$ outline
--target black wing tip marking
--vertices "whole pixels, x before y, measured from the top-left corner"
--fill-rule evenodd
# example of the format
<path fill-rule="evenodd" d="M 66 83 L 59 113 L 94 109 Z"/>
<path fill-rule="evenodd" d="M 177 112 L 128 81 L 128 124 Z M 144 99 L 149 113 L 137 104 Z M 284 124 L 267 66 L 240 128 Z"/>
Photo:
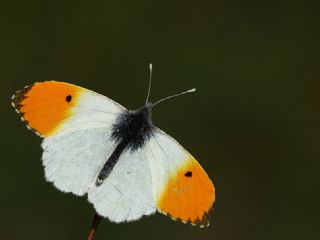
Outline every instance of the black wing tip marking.
<path fill-rule="evenodd" d="M 33 85 L 29 86 L 25 86 L 22 90 L 17 91 L 11 98 L 11 104 L 20 114 L 20 110 L 23 105 L 21 105 L 21 103 L 25 98 L 26 100 L 26 95 L 33 87 Z"/>
<path fill-rule="evenodd" d="M 203 215 L 202 215 L 201 219 L 199 218 L 195 220 L 197 221 L 191 221 L 191 219 L 189 219 L 186 221 L 180 218 L 176 218 L 171 215 L 171 214 L 161 211 L 160 212 L 165 215 L 171 218 L 172 220 L 181 222 L 185 224 L 190 224 L 193 226 L 199 227 L 202 228 L 209 227 L 210 225 L 210 220 L 212 212 L 213 212 L 214 206 L 208 211 L 204 211 Z"/>
<path fill-rule="evenodd" d="M 33 85 L 25 86 L 22 90 L 18 90 L 15 94 L 12 95 L 11 100 L 11 104 L 15 109 L 16 112 L 20 115 L 21 121 L 25 123 L 27 128 L 37 134 L 39 137 L 44 138 L 41 134 L 34 129 L 30 127 L 29 123 L 28 122 L 24 117 L 24 113 L 20 111 L 23 106 L 21 103 L 23 100 L 27 98 L 26 95 L 29 91 L 33 88 L 34 84 Z"/>

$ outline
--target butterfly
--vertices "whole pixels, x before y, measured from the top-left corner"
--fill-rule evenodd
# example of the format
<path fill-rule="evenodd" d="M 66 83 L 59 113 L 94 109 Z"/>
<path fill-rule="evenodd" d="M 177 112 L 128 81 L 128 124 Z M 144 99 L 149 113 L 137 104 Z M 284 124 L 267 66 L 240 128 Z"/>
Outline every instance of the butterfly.
<path fill-rule="evenodd" d="M 150 76 L 148 95 L 144 106 L 135 110 L 128 110 L 116 102 L 104 96 L 89 90 L 69 83 L 54 81 L 36 82 L 13 95 L 12 104 L 28 127 L 43 138 L 42 145 L 43 152 L 42 157 L 46 180 L 53 183 L 55 187 L 63 192 L 70 193 L 80 196 L 87 195 L 88 201 L 92 203 L 97 213 L 113 222 L 122 222 L 138 220 L 143 216 L 152 214 L 157 211 L 167 215 L 173 219 L 203 227 L 209 225 L 209 216 L 215 202 L 215 188 L 207 174 L 193 156 L 184 149 L 177 141 L 155 126 L 151 119 L 151 112 L 154 106 L 163 101 L 176 96 L 194 91 L 194 89 L 178 94 L 170 96 L 155 103 L 148 102 L 151 85 L 151 73 Z"/>

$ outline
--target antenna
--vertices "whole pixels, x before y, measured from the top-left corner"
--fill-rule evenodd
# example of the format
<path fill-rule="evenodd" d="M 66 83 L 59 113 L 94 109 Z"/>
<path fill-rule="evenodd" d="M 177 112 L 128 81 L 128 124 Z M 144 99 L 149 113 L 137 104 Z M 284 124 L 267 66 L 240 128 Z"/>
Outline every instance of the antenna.
<path fill-rule="evenodd" d="M 150 105 L 153 107 L 162 102 L 175 97 L 189 93 L 192 93 L 196 91 L 196 89 L 194 88 L 191 89 L 177 94 L 171 95 L 169 96 L 159 100 L 155 103 Z M 149 66 L 149 73 L 150 71 L 149 79 L 149 83 L 147 96 L 145 104 L 147 105 L 149 100 L 151 90 L 152 80 L 152 72 L 153 68 L 152 67 L 152 63 L 150 63 Z"/>
<path fill-rule="evenodd" d="M 189 93 L 192 93 L 196 91 L 196 89 L 194 88 L 191 89 L 177 94 L 176 94 L 166 97 L 157 101 L 156 103 L 152 104 L 152 108 L 153 107 L 158 104 L 169 99 L 182 95 Z"/>
<path fill-rule="evenodd" d="M 149 66 L 150 75 L 149 76 L 149 84 L 147 96 L 145 104 L 147 104 L 149 99 L 151 89 L 152 77 L 152 63 L 150 63 Z"/>

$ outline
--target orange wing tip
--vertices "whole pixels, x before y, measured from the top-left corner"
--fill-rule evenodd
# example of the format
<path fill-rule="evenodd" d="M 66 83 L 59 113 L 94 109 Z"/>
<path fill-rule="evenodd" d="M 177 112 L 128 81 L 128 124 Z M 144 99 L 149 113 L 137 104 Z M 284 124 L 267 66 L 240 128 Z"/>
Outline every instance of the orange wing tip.
<path fill-rule="evenodd" d="M 57 133 L 65 120 L 69 118 L 72 114 L 70 110 L 76 104 L 78 97 L 82 90 L 82 88 L 67 83 L 54 81 L 47 81 L 43 82 L 39 82 L 27 87 L 13 95 L 11 104 L 21 116 L 21 120 L 25 122 L 29 128 L 42 137 L 47 137 Z"/>
<path fill-rule="evenodd" d="M 183 164 L 178 167 L 175 172 L 170 175 L 158 200 L 157 206 L 159 210 L 174 219 L 197 226 L 204 227 L 209 225 L 209 220 L 215 201 L 215 190 L 214 186 L 204 170 L 196 160 L 190 155 L 188 155 Z"/>

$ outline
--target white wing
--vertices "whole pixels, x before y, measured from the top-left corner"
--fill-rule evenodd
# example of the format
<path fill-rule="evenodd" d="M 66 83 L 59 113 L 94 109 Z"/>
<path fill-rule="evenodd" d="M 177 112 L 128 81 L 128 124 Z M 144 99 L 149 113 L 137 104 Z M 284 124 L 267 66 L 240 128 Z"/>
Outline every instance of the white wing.
<path fill-rule="evenodd" d="M 126 150 L 120 157 L 115 167 L 107 179 L 98 187 L 93 185 L 88 192 L 89 201 L 93 204 L 97 212 L 104 217 L 108 217 L 111 221 L 118 222 L 137 220 L 144 215 L 148 215 L 153 213 L 157 210 L 170 216 L 175 219 L 179 219 L 185 222 L 189 222 L 195 225 L 206 226 L 209 224 L 208 214 L 212 209 L 215 197 L 213 184 L 197 161 L 172 138 L 157 128 L 153 135 L 147 143 L 141 149 L 134 151 Z"/>
<path fill-rule="evenodd" d="M 116 117 L 126 109 L 110 99 L 104 96 L 84 88 L 67 83 L 52 81 L 37 83 L 15 94 L 12 99 L 12 103 L 16 109 L 21 115 L 28 125 L 31 128 L 44 138 L 42 145 L 44 152 L 42 157 L 46 179 L 51 182 L 59 189 L 65 192 L 71 192 L 77 195 L 83 195 L 88 192 L 89 187 L 95 180 L 96 176 L 115 148 L 115 144 L 111 139 L 112 126 L 115 122 Z"/>
<path fill-rule="evenodd" d="M 66 134 L 45 138 L 42 144 L 43 152 L 42 158 L 45 172 L 46 180 L 53 183 L 59 190 L 66 192 L 70 192 L 81 196 L 88 192 L 89 187 L 94 183 L 101 168 L 115 149 L 115 144 L 110 137 L 111 132 L 110 128 L 93 128 L 91 129 L 81 130 Z"/>
<path fill-rule="evenodd" d="M 115 222 L 132 221 L 140 218 L 144 215 L 148 215 L 154 213 L 156 210 L 152 194 L 152 183 L 150 170 L 145 149 L 144 148 L 134 151 L 126 149 L 121 155 L 117 163 L 108 178 L 104 180 L 103 184 L 97 187 L 94 184 L 88 193 L 88 199 L 94 206 L 97 212 L 102 216 L 106 217 Z"/>

